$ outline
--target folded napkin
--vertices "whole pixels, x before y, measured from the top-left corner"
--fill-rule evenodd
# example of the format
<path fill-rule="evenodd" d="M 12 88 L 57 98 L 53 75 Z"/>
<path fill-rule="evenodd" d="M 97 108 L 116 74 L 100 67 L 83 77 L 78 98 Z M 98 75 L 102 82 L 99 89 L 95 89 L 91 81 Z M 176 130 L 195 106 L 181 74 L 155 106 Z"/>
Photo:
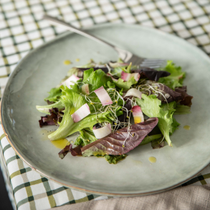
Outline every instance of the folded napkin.
<path fill-rule="evenodd" d="M 54 208 L 50 210 L 111 210 L 141 210 L 210 210 L 210 184 L 201 186 L 192 186 L 180 187 L 166 192 L 148 196 L 140 197 L 119 198 L 107 199 L 109 200 L 90 201 L 76 204 L 72 204 Z"/>

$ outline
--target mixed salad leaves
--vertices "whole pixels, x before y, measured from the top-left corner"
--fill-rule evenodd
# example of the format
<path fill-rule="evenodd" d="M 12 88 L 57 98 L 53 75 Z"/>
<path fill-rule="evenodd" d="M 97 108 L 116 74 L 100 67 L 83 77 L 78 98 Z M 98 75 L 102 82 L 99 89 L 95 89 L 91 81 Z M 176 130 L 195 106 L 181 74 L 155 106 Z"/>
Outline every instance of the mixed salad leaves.
<path fill-rule="evenodd" d="M 40 106 L 36 106 L 37 110 L 45 114 L 39 121 L 40 127 L 51 125 L 58 125 L 58 129 L 50 134 L 48 137 L 51 141 L 65 138 L 77 132 L 79 135 L 75 141 L 70 143 L 58 153 L 60 158 L 64 158 L 67 153 L 74 155 L 105 157 L 109 163 L 116 163 L 126 157 L 127 153 L 139 145 L 143 145 L 151 142 L 152 148 L 160 148 L 167 144 L 173 146 L 170 137 L 180 124 L 174 119 L 174 114 L 185 114 L 190 112 L 191 101 L 193 97 L 187 94 L 187 88 L 183 84 L 185 74 L 180 67 L 176 66 L 172 61 L 168 61 L 166 67 L 162 69 L 154 69 L 135 66 L 130 63 L 124 63 L 120 60 L 117 62 L 111 62 L 104 64 L 98 64 L 93 61 L 82 67 L 75 67 L 70 70 L 59 86 L 51 89 L 47 98 L 44 98 L 48 105 Z"/>

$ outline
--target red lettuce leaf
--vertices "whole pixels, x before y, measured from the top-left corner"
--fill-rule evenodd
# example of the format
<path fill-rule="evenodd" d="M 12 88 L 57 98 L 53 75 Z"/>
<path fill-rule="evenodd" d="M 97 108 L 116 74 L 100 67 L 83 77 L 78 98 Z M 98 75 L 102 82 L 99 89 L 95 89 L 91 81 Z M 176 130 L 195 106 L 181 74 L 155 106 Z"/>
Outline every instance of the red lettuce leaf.
<path fill-rule="evenodd" d="M 175 101 L 180 103 L 181 105 L 185 105 L 190 107 L 192 104 L 191 99 L 192 101 L 193 96 L 188 95 L 187 92 L 187 87 L 185 86 L 177 88 L 174 90 L 173 90 L 167 86 L 163 84 L 159 83 L 158 84 L 158 88 L 162 93 L 163 94 L 158 94 L 157 98 L 161 100 L 162 102 L 166 103 L 166 98 L 168 103 Z M 164 95 L 165 97 L 162 96 Z"/>
<path fill-rule="evenodd" d="M 81 150 L 82 146 L 80 145 L 76 147 L 71 149 L 71 155 L 74 156 L 78 156 L 82 155 Z"/>
<path fill-rule="evenodd" d="M 104 154 L 113 155 L 120 155 L 125 154 L 132 150 L 140 144 L 147 134 L 151 132 L 158 122 L 158 118 L 150 118 L 146 121 L 141 123 L 131 125 L 128 133 L 128 128 L 123 128 L 103 138 L 89 144 L 81 148 L 82 154 L 84 156 L 89 156 L 99 154 L 106 155 Z"/>
<path fill-rule="evenodd" d="M 61 159 L 63 159 L 67 154 L 68 153 L 70 152 L 72 148 L 72 144 L 70 144 L 66 146 L 65 145 L 64 149 L 61 150 L 58 154 Z"/>
<path fill-rule="evenodd" d="M 158 90 L 160 90 L 162 94 L 158 94 L 157 98 L 163 102 L 163 103 L 167 103 L 165 102 L 169 103 L 174 101 L 178 102 L 178 101 L 182 100 L 182 98 L 181 93 L 177 92 L 173 90 L 167 86 L 163 84 L 159 83 L 157 83 L 158 85 Z"/>
<path fill-rule="evenodd" d="M 61 150 L 58 154 L 61 159 L 63 159 L 70 151 L 72 155 L 73 156 L 77 156 L 82 155 L 81 151 L 81 147 L 80 145 L 74 148 L 72 148 L 72 144 L 68 144 L 70 145 L 65 146 L 65 148 Z"/>
<path fill-rule="evenodd" d="M 187 87 L 185 86 L 177 88 L 176 87 L 175 91 L 181 94 L 181 99 L 180 103 L 181 105 L 185 105 L 190 107 L 192 104 L 191 99 L 192 101 L 193 96 L 188 95 L 187 92 Z"/>
<path fill-rule="evenodd" d="M 133 70 L 130 72 L 134 72 L 138 73 L 136 72 L 140 73 L 140 78 L 146 78 L 150 80 L 158 82 L 157 81 L 160 79 L 158 78 L 165 77 L 166 77 L 170 75 L 170 73 L 166 71 L 158 71 L 154 69 L 146 67 L 143 67 L 140 69 Z"/>
<path fill-rule="evenodd" d="M 40 128 L 41 127 L 49 125 L 57 125 L 57 123 L 61 121 L 62 117 L 61 118 L 61 114 L 64 114 L 61 112 L 59 112 L 57 108 L 53 108 L 49 110 L 50 114 L 49 115 L 41 116 L 41 119 L 39 121 Z"/>

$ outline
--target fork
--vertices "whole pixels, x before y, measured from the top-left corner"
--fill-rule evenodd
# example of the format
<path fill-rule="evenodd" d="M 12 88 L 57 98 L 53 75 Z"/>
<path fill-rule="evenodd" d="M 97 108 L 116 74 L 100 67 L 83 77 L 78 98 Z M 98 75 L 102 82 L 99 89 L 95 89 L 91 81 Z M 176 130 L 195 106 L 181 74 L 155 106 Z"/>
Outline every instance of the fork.
<path fill-rule="evenodd" d="M 66 29 L 74 32 L 81 35 L 86 37 L 103 44 L 107 45 L 115 50 L 118 54 L 119 58 L 123 60 L 126 63 L 132 63 L 132 65 L 136 65 L 137 66 L 151 68 L 155 69 L 165 67 L 167 63 L 167 60 L 163 59 L 152 59 L 140 57 L 136 55 L 135 55 L 128 51 L 120 48 L 108 42 L 86 32 L 71 25 L 70 24 L 56 18 L 48 15 L 44 15 L 42 19 L 46 20 L 52 24 L 52 25 L 61 26 Z"/>

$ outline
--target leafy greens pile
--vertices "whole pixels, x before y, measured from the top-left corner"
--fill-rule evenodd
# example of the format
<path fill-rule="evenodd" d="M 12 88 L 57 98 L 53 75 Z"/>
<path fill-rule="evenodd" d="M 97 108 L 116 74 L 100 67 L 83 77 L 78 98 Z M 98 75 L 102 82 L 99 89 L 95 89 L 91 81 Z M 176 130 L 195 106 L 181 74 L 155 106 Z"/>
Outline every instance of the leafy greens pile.
<path fill-rule="evenodd" d="M 142 68 L 118 61 L 105 64 L 97 64 L 92 61 L 85 66 L 72 68 L 59 86 L 51 89 L 48 97 L 44 100 L 49 104 L 44 106 L 36 106 L 37 110 L 45 114 L 39 121 L 40 127 L 50 125 L 58 125 L 58 129 L 47 137 L 51 140 L 56 140 L 65 138 L 79 131 L 79 135 L 76 140 L 68 145 L 59 152 L 59 156 L 63 159 L 68 152 L 74 155 L 105 157 L 109 163 L 116 163 L 125 158 L 127 153 L 139 145 L 143 145 L 150 142 L 154 148 L 165 146 L 165 142 L 172 147 L 170 136 L 178 128 L 179 124 L 172 115 L 183 113 L 181 114 L 189 113 L 190 109 L 192 96 L 188 95 L 186 86 L 183 86 L 183 81 L 185 77 L 185 73 L 171 61 L 168 61 L 165 68 L 156 70 L 148 68 Z M 102 100 L 96 93 L 101 89 L 108 94 L 110 103 L 104 104 Z M 78 79 L 67 86 L 66 81 L 73 76 Z M 81 109 L 81 113 L 78 113 L 81 107 L 89 107 L 85 111 Z M 103 127 L 106 131 L 100 139 Z M 75 120 L 74 115 L 82 119 Z M 136 118 L 134 110 L 138 110 Z M 96 134 L 97 129 L 99 132 L 99 138 Z M 88 110 L 88 114 L 84 115 Z"/>

